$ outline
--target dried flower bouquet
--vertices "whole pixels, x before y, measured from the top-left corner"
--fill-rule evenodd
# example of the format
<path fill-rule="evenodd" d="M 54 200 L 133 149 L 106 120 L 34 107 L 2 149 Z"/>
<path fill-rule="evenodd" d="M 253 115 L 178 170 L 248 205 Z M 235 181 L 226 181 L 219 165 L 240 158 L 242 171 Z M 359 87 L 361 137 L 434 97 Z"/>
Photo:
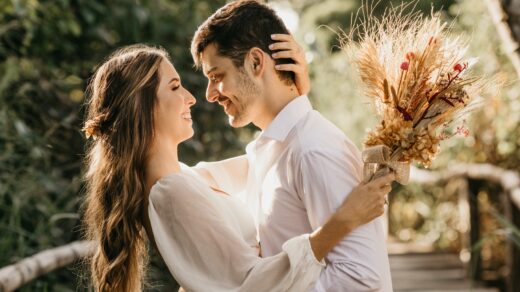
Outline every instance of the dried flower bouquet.
<path fill-rule="evenodd" d="M 439 150 L 440 141 L 451 137 L 447 130 L 448 124 L 466 112 L 471 101 L 481 93 L 489 81 L 484 77 L 471 75 L 471 65 L 476 61 L 466 57 L 467 43 L 460 37 L 453 37 L 447 24 L 443 23 L 438 14 L 426 17 L 418 13 L 406 14 L 401 10 L 395 8 L 386 12 L 382 20 L 369 16 L 354 32 L 359 34 L 359 41 L 353 41 L 351 37 L 345 37 L 343 47 L 352 56 L 364 86 L 366 95 L 372 100 L 380 121 L 376 128 L 369 132 L 364 142 L 365 181 L 368 181 L 391 170 L 396 172 L 397 180 L 401 183 L 407 183 L 409 175 L 409 165 L 413 160 L 428 167 Z M 466 135 L 469 131 L 463 126 L 459 126 L 455 132 Z"/>

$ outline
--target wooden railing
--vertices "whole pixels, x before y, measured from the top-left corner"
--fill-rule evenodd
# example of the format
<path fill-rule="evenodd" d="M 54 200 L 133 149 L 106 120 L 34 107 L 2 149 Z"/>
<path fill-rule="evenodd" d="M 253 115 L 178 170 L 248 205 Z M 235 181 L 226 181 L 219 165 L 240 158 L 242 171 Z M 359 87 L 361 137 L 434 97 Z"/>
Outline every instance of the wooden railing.
<path fill-rule="evenodd" d="M 462 182 L 458 192 L 461 208 L 467 210 L 465 219 L 469 224 L 469 231 L 464 235 L 467 239 L 467 247 L 474 247 L 481 237 L 479 230 L 479 205 L 477 199 L 477 195 L 483 186 L 487 184 L 495 184 L 500 191 L 502 208 L 505 217 L 516 226 L 520 226 L 520 175 L 516 171 L 507 170 L 488 164 L 457 164 L 442 171 L 430 171 L 413 168 L 411 174 L 411 182 L 426 185 L 458 180 Z M 15 264 L 0 269 L 0 292 L 12 291 L 40 276 L 66 266 L 92 253 L 92 248 L 88 241 L 78 241 L 70 244 L 38 253 Z M 506 282 L 506 291 L 520 291 L 520 250 L 508 243 L 507 251 L 508 257 L 506 265 L 508 274 Z M 481 257 L 477 254 L 479 250 L 471 249 L 471 265 L 474 272 L 469 276 L 476 280 L 481 280 Z"/>
<path fill-rule="evenodd" d="M 92 245 L 87 241 L 77 241 L 66 245 L 40 252 L 30 257 L 24 259 L 17 263 L 0 269 L 0 292 L 6 292 L 14 290 L 42 275 L 47 274 L 55 270 L 69 265 L 75 261 L 85 257 L 92 253 Z"/>
<path fill-rule="evenodd" d="M 483 281 L 480 251 L 477 247 L 482 237 L 480 233 L 481 212 L 478 197 L 479 192 L 492 185 L 498 195 L 499 206 L 502 210 L 502 215 L 516 227 L 520 228 L 520 176 L 518 172 L 504 169 L 488 164 L 457 164 L 442 171 L 431 171 L 416 169 L 412 169 L 411 181 L 423 185 L 434 184 L 456 180 L 460 181 L 458 190 L 459 202 L 463 220 L 468 223 L 468 229 L 462 234 L 466 249 L 470 252 L 469 277 L 476 281 Z M 506 254 L 506 269 L 502 272 L 506 275 L 505 288 L 507 292 L 520 291 L 520 248 L 507 241 Z"/>

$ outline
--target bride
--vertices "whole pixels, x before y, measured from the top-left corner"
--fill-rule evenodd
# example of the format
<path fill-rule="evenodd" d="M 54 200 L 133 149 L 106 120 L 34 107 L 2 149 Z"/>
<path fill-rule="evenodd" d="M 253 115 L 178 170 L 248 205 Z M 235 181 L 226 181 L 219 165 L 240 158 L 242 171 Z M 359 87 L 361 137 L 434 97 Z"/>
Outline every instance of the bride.
<path fill-rule="evenodd" d="M 319 230 L 287 240 L 279 254 L 261 259 L 253 219 L 241 201 L 232 195 L 211 187 L 194 171 L 180 162 L 177 150 L 178 145 L 193 136 L 190 108 L 197 101 L 182 85 L 181 78 L 164 50 L 143 45 L 136 45 L 120 49 L 98 68 L 90 83 L 88 91 L 90 97 L 84 131 L 94 138 L 89 147 L 87 159 L 88 171 L 86 175 L 87 185 L 85 222 L 87 227 L 87 237 L 95 243 L 95 252 L 90 260 L 93 285 L 96 291 L 138 291 L 142 289 L 146 263 L 146 241 L 156 248 L 179 284 L 188 291 L 306 291 L 312 288 L 325 264 L 322 258 L 350 231 L 382 214 L 384 207 L 384 195 L 389 193 L 392 174 L 354 189 L 332 217 Z M 295 71 L 300 81 L 308 76 L 298 76 L 299 69 Z"/>

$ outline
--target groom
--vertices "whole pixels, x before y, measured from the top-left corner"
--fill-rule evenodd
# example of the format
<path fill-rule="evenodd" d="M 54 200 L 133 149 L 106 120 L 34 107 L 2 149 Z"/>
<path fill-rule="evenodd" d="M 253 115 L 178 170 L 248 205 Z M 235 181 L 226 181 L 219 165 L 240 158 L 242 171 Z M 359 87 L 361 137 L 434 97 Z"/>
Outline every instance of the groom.
<path fill-rule="evenodd" d="M 359 151 L 339 129 L 313 109 L 307 96 L 299 96 L 292 74 L 275 70 L 276 61 L 270 55 L 271 34 L 289 34 L 288 30 L 272 9 L 256 1 L 233 1 L 218 10 L 199 27 L 192 40 L 192 54 L 197 65 L 202 68 L 209 81 L 206 96 L 208 102 L 216 102 L 223 107 L 233 127 L 242 127 L 252 123 L 262 130 L 259 137 L 246 146 L 246 155 L 220 162 L 200 163 L 197 167 L 213 180 L 214 184 L 227 192 L 234 194 L 240 193 L 251 208 L 258 228 L 262 256 L 269 256 L 280 252 L 285 241 L 300 234 L 309 233 L 323 224 L 343 201 L 347 194 L 362 180 L 362 163 Z M 356 229 L 326 256 L 327 265 L 316 284 L 314 291 L 392 291 L 391 281 L 383 227 L 380 217 Z"/>

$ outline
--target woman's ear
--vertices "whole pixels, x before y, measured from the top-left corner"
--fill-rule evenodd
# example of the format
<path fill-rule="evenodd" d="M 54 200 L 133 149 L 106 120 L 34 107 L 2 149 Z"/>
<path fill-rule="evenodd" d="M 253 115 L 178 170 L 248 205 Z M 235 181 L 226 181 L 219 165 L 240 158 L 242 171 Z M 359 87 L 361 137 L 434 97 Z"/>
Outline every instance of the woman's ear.
<path fill-rule="evenodd" d="M 248 66 L 254 76 L 261 76 L 266 66 L 266 54 L 260 49 L 256 47 L 253 47 L 248 53 L 246 59 L 245 66 Z"/>

